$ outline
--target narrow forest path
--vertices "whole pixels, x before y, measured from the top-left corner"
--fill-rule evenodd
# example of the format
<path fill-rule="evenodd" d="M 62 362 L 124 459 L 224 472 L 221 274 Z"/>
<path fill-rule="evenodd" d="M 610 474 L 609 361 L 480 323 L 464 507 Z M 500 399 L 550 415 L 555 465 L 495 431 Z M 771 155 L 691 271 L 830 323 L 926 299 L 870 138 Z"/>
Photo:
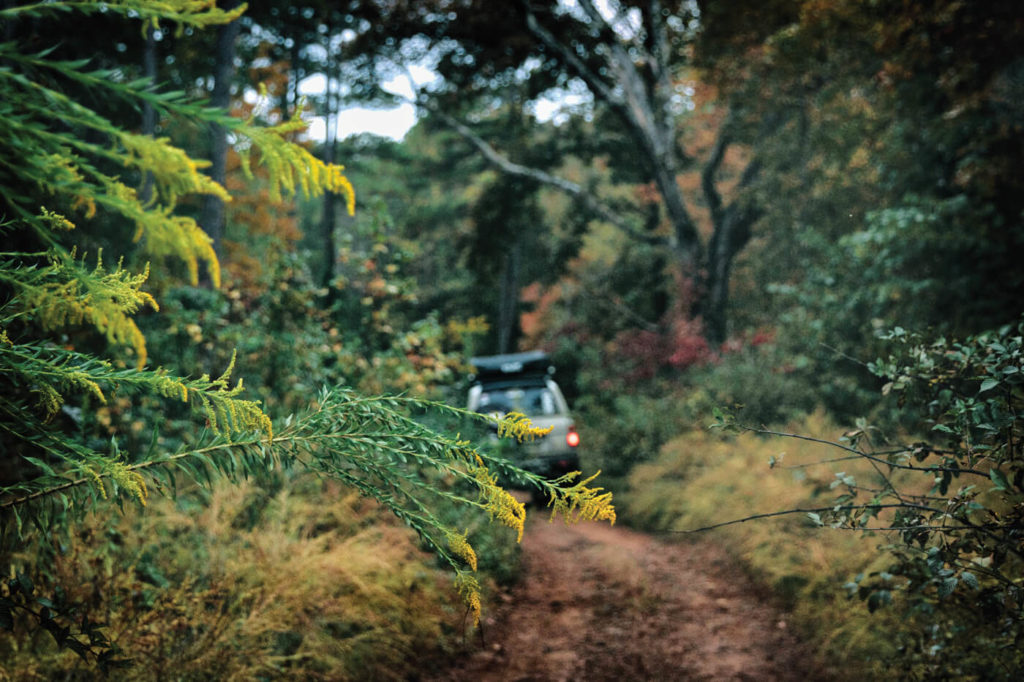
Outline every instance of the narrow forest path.
<path fill-rule="evenodd" d="M 467 652 L 452 668 L 430 679 L 441 681 L 539 681 L 728 680 L 828 680 L 811 662 L 807 647 L 794 636 L 780 611 L 767 603 L 731 558 L 708 538 L 689 543 L 664 542 L 643 533 L 591 522 L 570 527 L 560 522 L 548 523 L 543 513 L 536 513 L 523 539 L 524 573 L 522 581 L 485 612 L 484 641 L 467 642 Z"/>

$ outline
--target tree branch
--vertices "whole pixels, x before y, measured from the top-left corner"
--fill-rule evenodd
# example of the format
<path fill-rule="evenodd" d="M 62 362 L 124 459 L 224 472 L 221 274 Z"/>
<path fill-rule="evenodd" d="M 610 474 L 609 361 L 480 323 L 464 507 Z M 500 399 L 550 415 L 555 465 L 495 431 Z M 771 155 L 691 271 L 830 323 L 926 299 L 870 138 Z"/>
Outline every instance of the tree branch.
<path fill-rule="evenodd" d="M 556 53 L 556 56 L 592 89 L 595 95 L 606 102 L 621 113 L 625 114 L 626 110 L 625 103 L 621 96 L 617 95 L 599 76 L 588 67 L 578 55 L 556 39 L 553 34 L 540 24 L 529 2 L 525 0 L 522 4 L 524 9 L 527 27 L 530 32 L 535 36 L 547 47 Z"/>
<path fill-rule="evenodd" d="M 989 477 L 987 473 L 973 469 L 940 467 L 919 467 L 894 463 L 887 460 L 862 451 L 856 448 L 831 441 L 803 435 L 742 426 L 742 429 L 753 433 L 804 440 L 831 446 L 850 452 L 858 456 L 893 468 L 921 472 L 944 472 L 959 474 L 971 474 L 985 478 Z"/>
<path fill-rule="evenodd" d="M 503 155 L 462 122 L 436 107 L 419 98 L 418 104 L 440 119 L 443 123 L 455 131 L 478 150 L 489 163 L 504 173 L 534 180 L 541 184 L 555 188 L 581 202 L 588 211 L 626 233 L 633 239 L 651 244 L 664 244 L 666 239 L 643 233 L 627 222 L 578 184 L 538 169 L 515 163 Z"/>
<path fill-rule="evenodd" d="M 719 225 L 721 220 L 722 206 L 722 199 L 714 181 L 714 177 L 721 165 L 726 150 L 730 142 L 727 122 L 723 122 L 720 128 L 714 144 L 701 174 L 702 190 L 710 211 L 714 225 Z"/>
<path fill-rule="evenodd" d="M 658 325 L 649 321 L 638 314 L 613 296 L 581 283 L 581 287 L 586 295 L 592 298 L 599 303 L 622 315 L 644 330 L 655 333 L 660 333 L 662 330 Z"/>
<path fill-rule="evenodd" d="M 939 511 L 930 507 L 905 503 L 895 503 L 897 504 L 874 505 L 870 504 L 858 505 L 836 506 L 813 508 L 797 508 L 786 510 L 752 515 L 745 517 L 698 528 L 681 530 L 673 529 L 665 532 L 679 534 L 692 534 L 761 519 L 777 517 L 801 513 L 817 513 L 835 511 L 848 511 L 862 509 L 911 508 L 934 512 Z M 861 530 L 901 530 L 898 528 L 880 527 L 878 528 L 865 528 Z"/>
<path fill-rule="evenodd" d="M 603 102 L 622 119 L 625 129 L 649 160 L 651 176 L 658 188 L 674 230 L 673 241 L 669 243 L 677 253 L 685 270 L 692 274 L 699 272 L 704 255 L 704 247 L 698 230 L 688 210 L 677 182 L 678 154 L 674 131 L 674 119 L 664 107 L 665 97 L 659 94 L 659 86 L 668 83 L 667 75 L 657 83 L 647 83 L 638 71 L 631 54 L 591 0 L 581 0 L 581 6 L 597 30 L 606 52 L 607 67 L 613 74 L 614 87 L 592 70 L 569 45 L 563 44 L 539 22 L 528 0 L 522 0 L 528 30 L 540 40 L 567 69 L 585 82 L 596 100 Z M 645 60 L 657 58 L 635 41 L 629 46 L 645 53 Z M 663 64 L 658 69 L 667 69 L 669 65 Z"/>

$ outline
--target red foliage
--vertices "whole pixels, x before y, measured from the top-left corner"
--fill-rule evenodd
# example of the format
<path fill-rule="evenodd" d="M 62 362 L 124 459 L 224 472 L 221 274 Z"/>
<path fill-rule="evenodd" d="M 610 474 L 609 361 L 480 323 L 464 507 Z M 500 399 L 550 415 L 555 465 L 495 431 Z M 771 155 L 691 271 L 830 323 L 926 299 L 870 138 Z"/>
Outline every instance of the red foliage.
<path fill-rule="evenodd" d="M 617 334 L 612 344 L 616 360 L 628 366 L 622 378 L 628 381 L 641 381 L 653 378 L 657 371 L 666 364 L 670 349 L 664 334 L 648 330 L 627 330 Z"/>
<path fill-rule="evenodd" d="M 702 334 L 702 327 L 699 320 L 680 319 L 672 323 L 668 332 L 645 329 L 621 331 L 613 341 L 610 349 L 614 356 L 614 364 L 624 364 L 626 368 L 621 377 L 627 381 L 642 381 L 652 379 L 659 370 L 664 368 L 683 369 L 711 361 L 713 354 Z"/>
<path fill-rule="evenodd" d="M 671 352 L 667 358 L 668 364 L 676 368 L 685 368 L 704 363 L 711 359 L 711 350 L 704 336 L 700 319 L 679 318 L 673 323 L 671 335 Z"/>
<path fill-rule="evenodd" d="M 750 345 L 754 347 L 773 343 L 775 341 L 776 333 L 774 329 L 759 329 L 750 340 Z"/>

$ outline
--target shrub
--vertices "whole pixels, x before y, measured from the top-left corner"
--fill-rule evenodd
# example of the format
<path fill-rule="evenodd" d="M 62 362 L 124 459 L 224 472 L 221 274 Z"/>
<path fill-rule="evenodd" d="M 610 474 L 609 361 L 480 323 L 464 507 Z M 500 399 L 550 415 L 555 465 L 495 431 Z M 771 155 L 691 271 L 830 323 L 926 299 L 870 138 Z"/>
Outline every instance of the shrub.
<path fill-rule="evenodd" d="M 822 459 L 822 446 L 808 441 L 780 441 L 751 434 L 724 435 L 697 428 L 669 439 L 652 462 L 637 466 L 629 477 L 627 490 L 618 496 L 621 519 L 651 530 L 673 532 L 696 529 L 750 515 L 822 506 L 821 495 L 828 493 L 838 471 L 850 471 L 848 462 L 807 466 Z M 746 566 L 752 578 L 772 591 L 790 611 L 787 621 L 815 646 L 824 664 L 840 679 L 885 679 L 887 658 L 897 652 L 891 642 L 891 630 L 898 627 L 899 617 L 892 610 L 877 618 L 851 600 L 842 586 L 854 573 L 880 570 L 887 561 L 877 552 L 878 539 L 840 530 L 821 531 L 803 514 L 727 526 L 709 532 L 705 540 L 723 544 Z M 840 429 L 819 412 L 791 423 L 794 430 L 826 438 Z"/>
<path fill-rule="evenodd" d="M 405 679 L 427 668 L 460 638 L 466 615 L 454 608 L 452 588 L 429 555 L 416 548 L 415 535 L 379 506 L 338 484 L 306 476 L 271 481 L 184 491 L 176 500 L 157 500 L 145 516 L 90 517 L 53 556 L 53 580 L 35 586 L 40 593 L 61 592 L 64 603 L 103 622 L 111 647 L 130 654 L 136 665 L 117 672 L 118 679 Z M 14 636 L 0 640 L 7 671 L 28 679 L 92 679 L 94 675 L 70 650 L 59 650 L 50 634 L 25 632 L 20 621 Z"/>
<path fill-rule="evenodd" d="M 695 435 L 664 449 L 664 461 L 636 469 L 629 482 L 636 493 L 627 498 L 627 511 L 661 527 L 712 526 L 730 519 L 714 518 L 721 508 L 733 508 L 732 518 L 801 514 L 805 525 L 882 538 L 880 549 L 839 555 L 838 567 L 850 576 L 844 586 L 851 599 L 857 598 L 884 623 L 885 639 L 875 635 L 860 654 L 908 677 L 1013 680 L 1024 664 L 1018 647 L 1024 614 L 1024 593 L 1019 585 L 1024 574 L 1024 459 L 1020 418 L 1024 396 L 1024 322 L 955 342 L 941 338 L 929 343 L 899 328 L 884 336 L 894 353 L 869 365 L 871 370 L 886 381 L 881 392 L 897 401 L 887 411 L 903 418 L 905 428 L 926 438 L 889 438 L 863 420 L 834 440 L 805 425 L 795 433 L 740 426 L 741 435 L 714 446 Z M 772 576 L 795 565 L 798 583 L 816 584 L 799 566 L 805 553 L 795 530 L 770 536 L 753 525 L 727 525 L 760 575 Z M 805 452 L 812 445 L 822 451 L 812 462 L 777 453 L 768 456 L 770 468 L 790 468 L 802 478 L 795 486 L 752 466 L 751 451 L 764 455 L 766 447 Z M 752 434 L 787 437 L 786 441 L 754 441 Z M 816 629 L 824 627 L 813 613 L 802 617 Z M 798 600 L 794 605 L 799 614 L 809 606 Z M 826 600 L 837 599 L 834 584 Z M 723 414 L 721 425 L 736 425 Z M 791 586 L 776 581 L 776 587 L 788 591 Z"/>

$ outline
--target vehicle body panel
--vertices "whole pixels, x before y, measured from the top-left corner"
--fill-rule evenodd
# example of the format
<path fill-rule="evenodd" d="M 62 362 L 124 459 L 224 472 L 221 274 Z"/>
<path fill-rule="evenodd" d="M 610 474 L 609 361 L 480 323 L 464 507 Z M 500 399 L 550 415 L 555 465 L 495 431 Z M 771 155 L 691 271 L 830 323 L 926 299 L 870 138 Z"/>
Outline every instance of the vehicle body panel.
<path fill-rule="evenodd" d="M 544 429 L 551 427 L 551 432 L 542 437 L 526 441 L 509 448 L 508 453 L 514 464 L 526 470 L 546 477 L 553 478 L 578 469 L 579 461 L 578 447 L 569 443 L 578 441 L 578 437 L 569 438 L 570 433 L 575 433 L 575 424 L 567 403 L 557 383 L 550 376 L 553 371 L 545 353 L 532 352 L 477 358 L 470 360 L 478 372 L 468 394 L 468 410 L 500 416 L 512 412 L 519 412 L 528 416 L 535 426 Z"/>

